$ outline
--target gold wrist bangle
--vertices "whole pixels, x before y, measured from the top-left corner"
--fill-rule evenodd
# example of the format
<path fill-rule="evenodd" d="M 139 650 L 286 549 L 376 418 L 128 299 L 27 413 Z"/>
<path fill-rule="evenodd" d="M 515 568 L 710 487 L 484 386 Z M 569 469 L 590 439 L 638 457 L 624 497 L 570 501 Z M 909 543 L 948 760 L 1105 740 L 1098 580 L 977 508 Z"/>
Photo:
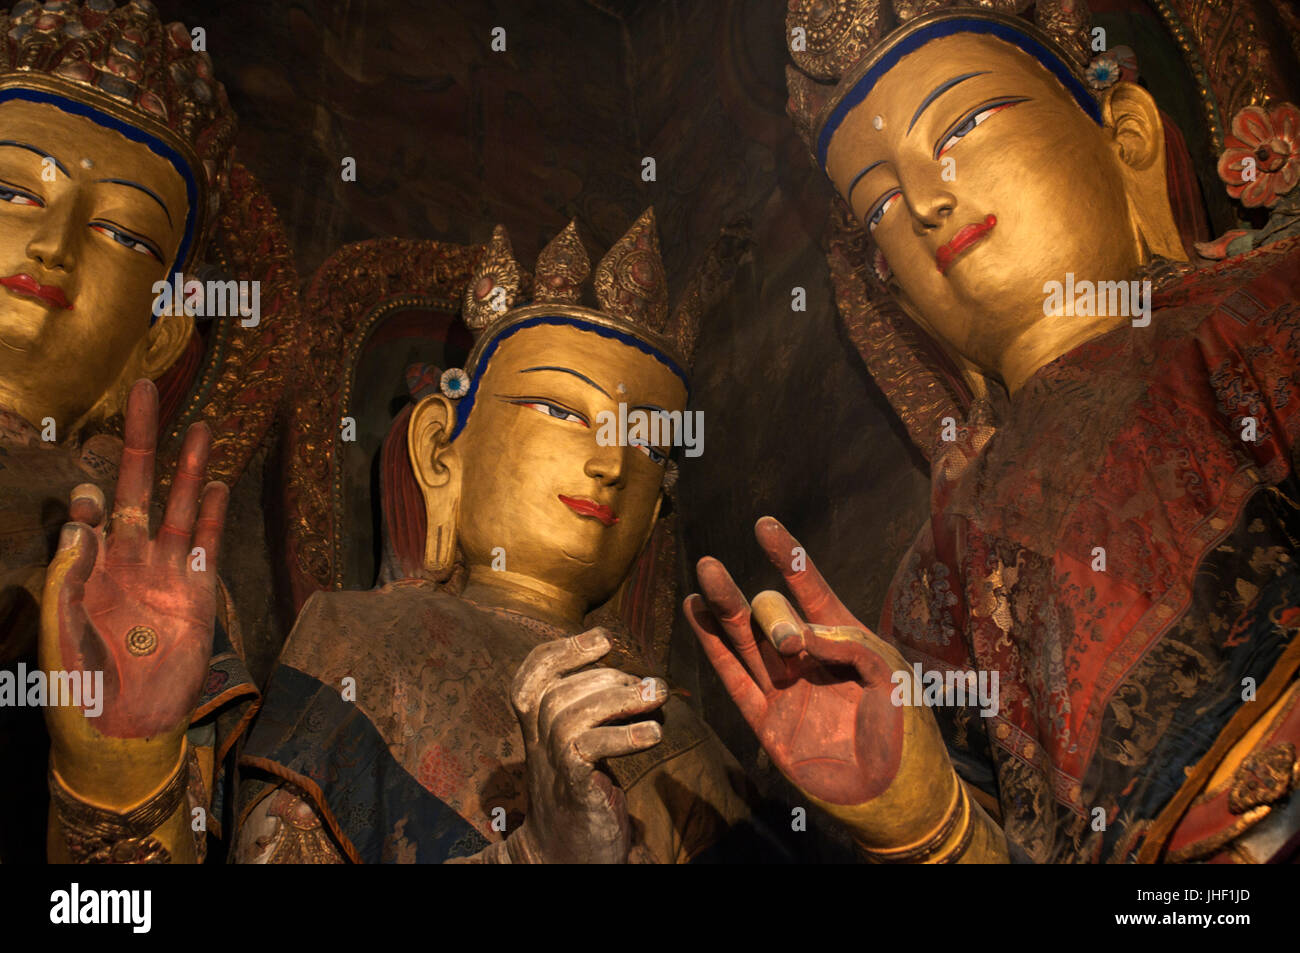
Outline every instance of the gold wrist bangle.
<path fill-rule="evenodd" d="M 904 863 L 950 863 L 959 858 L 969 845 L 973 834 L 969 797 L 962 782 L 958 777 L 952 802 L 943 818 L 934 830 L 910 844 L 899 847 L 862 849 L 868 859 L 877 863 L 897 864 Z"/>
<path fill-rule="evenodd" d="M 152 834 L 180 808 L 186 795 L 188 778 L 188 753 L 184 746 L 178 764 L 166 782 L 153 794 L 131 809 L 121 812 L 96 806 L 79 798 L 69 789 L 52 764 L 49 773 L 49 786 L 52 804 L 61 826 L 71 860 L 76 863 L 171 863 L 170 850 Z"/>

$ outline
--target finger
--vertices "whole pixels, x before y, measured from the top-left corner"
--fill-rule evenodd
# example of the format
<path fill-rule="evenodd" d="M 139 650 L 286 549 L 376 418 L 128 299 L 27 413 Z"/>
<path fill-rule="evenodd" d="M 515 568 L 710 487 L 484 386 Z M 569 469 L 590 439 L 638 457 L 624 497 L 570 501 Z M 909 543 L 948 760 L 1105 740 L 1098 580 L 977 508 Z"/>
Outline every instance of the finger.
<path fill-rule="evenodd" d="M 126 409 L 124 445 L 115 494 L 110 530 L 119 545 L 143 547 L 148 537 L 148 514 L 152 490 L 156 445 L 158 402 L 157 390 L 151 381 L 139 380 L 132 388 Z"/>
<path fill-rule="evenodd" d="M 766 713 L 766 700 L 762 692 L 743 666 L 727 647 L 721 636 L 720 625 L 708 608 L 703 598 L 697 594 L 693 594 L 684 601 L 685 614 L 705 653 L 729 694 L 750 726 L 757 731 Z"/>
<path fill-rule="evenodd" d="M 779 570 L 796 599 L 804 616 L 810 622 L 823 625 L 861 626 L 858 620 L 840 601 L 798 542 L 777 519 L 766 516 L 759 519 L 755 526 L 755 536 L 774 566 Z"/>
<path fill-rule="evenodd" d="M 658 743 L 662 737 L 662 728 L 656 721 L 642 721 L 630 725 L 598 727 L 585 732 L 577 738 L 574 744 L 574 753 L 578 759 L 589 764 L 594 764 L 602 759 L 629 754 L 648 749 Z"/>
<path fill-rule="evenodd" d="M 200 490 L 202 486 L 211 444 L 210 430 L 204 422 L 198 422 L 188 428 L 182 445 L 163 520 L 157 535 L 156 558 L 163 564 L 183 565 L 190 548 L 190 541 L 198 511 Z"/>
<path fill-rule="evenodd" d="M 737 654 L 764 695 L 773 690 L 772 677 L 760 652 L 751 628 L 749 604 L 722 563 L 710 557 L 703 557 L 697 565 L 697 576 L 710 608 L 722 627 Z"/>
<path fill-rule="evenodd" d="M 872 633 L 856 628 L 814 626 L 807 626 L 790 647 L 791 651 L 797 651 L 796 645 L 802 640 L 802 650 L 825 664 L 852 666 L 865 684 L 872 687 L 890 684 L 894 673 L 909 671 L 906 662 L 898 653 Z"/>
<path fill-rule="evenodd" d="M 57 614 L 55 626 L 42 625 L 43 636 L 53 636 L 56 640 L 53 645 L 42 638 L 41 661 L 50 668 L 81 668 L 79 636 L 85 631 L 86 619 L 83 602 L 85 584 L 93 569 L 98 552 L 99 542 L 96 533 L 84 524 L 73 522 L 63 526 L 55 555 L 48 568 L 42 602 L 44 607 L 52 607 Z"/>
<path fill-rule="evenodd" d="M 579 736 L 605 722 L 645 713 L 661 706 L 667 698 L 667 685 L 655 678 L 654 692 L 650 693 L 641 691 L 640 686 L 620 686 L 606 689 L 583 697 L 557 715 L 548 739 L 553 764 L 576 769 L 580 760 L 573 749 L 574 743 Z"/>
<path fill-rule="evenodd" d="M 553 681 L 544 693 L 539 705 L 538 728 L 540 737 L 548 737 L 556 716 L 583 697 L 609 688 L 639 685 L 642 681 L 636 677 L 614 669 L 599 668 L 581 672 Z"/>
<path fill-rule="evenodd" d="M 806 624 L 797 614 L 787 600 L 779 593 L 769 591 L 760 594 L 754 600 L 754 616 L 782 655 L 791 656 L 803 651 L 821 662 L 852 667 L 866 685 L 888 684 L 894 670 L 892 650 L 871 633 L 854 627 L 830 627 Z"/>
<path fill-rule="evenodd" d="M 610 642 L 604 629 L 595 628 L 579 635 L 542 644 L 531 651 L 520 667 L 512 683 L 511 698 L 516 711 L 521 714 L 536 713 L 542 696 L 551 682 L 560 674 L 580 668 L 597 660 L 610 650 Z"/>
<path fill-rule="evenodd" d="M 70 521 L 83 523 L 93 528 L 97 527 L 103 522 L 106 505 L 104 494 L 98 486 L 92 483 L 78 484 L 71 492 L 69 510 Z"/>
<path fill-rule="evenodd" d="M 593 692 L 578 699 L 557 715 L 549 737 L 553 743 L 564 745 L 570 743 L 580 734 L 605 722 L 645 713 L 660 707 L 668 697 L 667 684 L 660 679 L 654 677 L 650 691 L 643 691 L 641 684 L 614 686 Z"/>
<path fill-rule="evenodd" d="M 207 567 L 215 570 L 220 550 L 224 524 L 229 500 L 229 490 L 223 482 L 213 480 L 204 489 L 196 522 L 193 542 L 195 547 L 202 550 Z"/>

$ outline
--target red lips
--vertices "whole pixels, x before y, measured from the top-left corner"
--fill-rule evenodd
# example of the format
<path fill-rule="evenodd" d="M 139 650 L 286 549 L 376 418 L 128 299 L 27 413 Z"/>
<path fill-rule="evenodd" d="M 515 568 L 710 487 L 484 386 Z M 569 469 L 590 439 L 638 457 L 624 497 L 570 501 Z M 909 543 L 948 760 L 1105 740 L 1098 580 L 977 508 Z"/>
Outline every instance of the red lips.
<path fill-rule="evenodd" d="M 620 521 L 609 507 L 588 499 L 572 498 L 559 494 L 559 500 L 581 516 L 591 516 L 597 518 L 606 528 Z"/>
<path fill-rule="evenodd" d="M 987 235 L 997 222 L 996 215 L 989 214 L 982 223 L 972 223 L 961 228 L 949 242 L 939 248 L 936 254 L 936 263 L 941 274 L 945 274 L 959 255 Z"/>
<path fill-rule="evenodd" d="M 31 276 L 26 274 L 18 274 L 0 279 L 0 284 L 12 291 L 24 296 L 36 298 L 62 309 L 71 309 L 72 306 L 61 289 L 55 286 L 42 285 Z"/>

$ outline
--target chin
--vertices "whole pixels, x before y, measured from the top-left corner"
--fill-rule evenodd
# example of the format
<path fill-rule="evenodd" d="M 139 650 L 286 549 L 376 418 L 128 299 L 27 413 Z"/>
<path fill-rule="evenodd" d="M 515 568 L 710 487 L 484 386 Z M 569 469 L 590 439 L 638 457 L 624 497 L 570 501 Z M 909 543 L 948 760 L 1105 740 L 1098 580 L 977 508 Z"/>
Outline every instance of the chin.
<path fill-rule="evenodd" d="M 29 317 L 21 317 L 11 313 L 0 312 L 0 344 L 11 350 L 27 352 L 33 348 L 39 339 L 41 331 L 41 323 L 32 321 Z"/>
<path fill-rule="evenodd" d="M 602 557 L 603 541 L 599 534 L 605 531 L 603 527 L 593 521 L 594 530 L 585 526 L 580 526 L 562 534 L 558 534 L 550 540 L 550 545 L 556 546 L 570 559 L 591 566 L 597 565 Z"/>

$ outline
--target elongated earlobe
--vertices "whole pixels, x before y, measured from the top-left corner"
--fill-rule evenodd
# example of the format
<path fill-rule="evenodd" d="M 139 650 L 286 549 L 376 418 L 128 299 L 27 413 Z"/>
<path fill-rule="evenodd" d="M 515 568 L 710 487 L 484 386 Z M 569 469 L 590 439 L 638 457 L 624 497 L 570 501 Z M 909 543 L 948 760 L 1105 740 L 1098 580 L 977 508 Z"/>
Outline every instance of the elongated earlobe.
<path fill-rule="evenodd" d="M 424 564 L 437 578 L 448 574 L 455 564 L 458 516 L 462 475 L 459 456 L 451 445 L 450 435 L 455 425 L 456 409 L 450 400 L 440 395 L 432 395 L 419 402 L 412 411 L 408 427 L 408 449 L 414 473 L 424 498 L 427 521 Z"/>
<path fill-rule="evenodd" d="M 194 316 L 183 313 L 178 315 L 162 314 L 150 328 L 142 342 L 138 372 L 132 376 L 130 384 L 142 377 L 155 380 L 163 375 L 183 354 L 194 332 Z"/>
<path fill-rule="evenodd" d="M 1187 258 L 1173 215 L 1167 191 L 1164 131 L 1159 110 L 1150 94 L 1144 89 L 1132 83 L 1120 82 L 1110 89 L 1102 105 L 1103 120 L 1113 137 L 1112 147 L 1116 152 L 1127 198 L 1130 224 L 1139 247 L 1140 260 L 1146 262 L 1154 255 L 1181 261 Z"/>

